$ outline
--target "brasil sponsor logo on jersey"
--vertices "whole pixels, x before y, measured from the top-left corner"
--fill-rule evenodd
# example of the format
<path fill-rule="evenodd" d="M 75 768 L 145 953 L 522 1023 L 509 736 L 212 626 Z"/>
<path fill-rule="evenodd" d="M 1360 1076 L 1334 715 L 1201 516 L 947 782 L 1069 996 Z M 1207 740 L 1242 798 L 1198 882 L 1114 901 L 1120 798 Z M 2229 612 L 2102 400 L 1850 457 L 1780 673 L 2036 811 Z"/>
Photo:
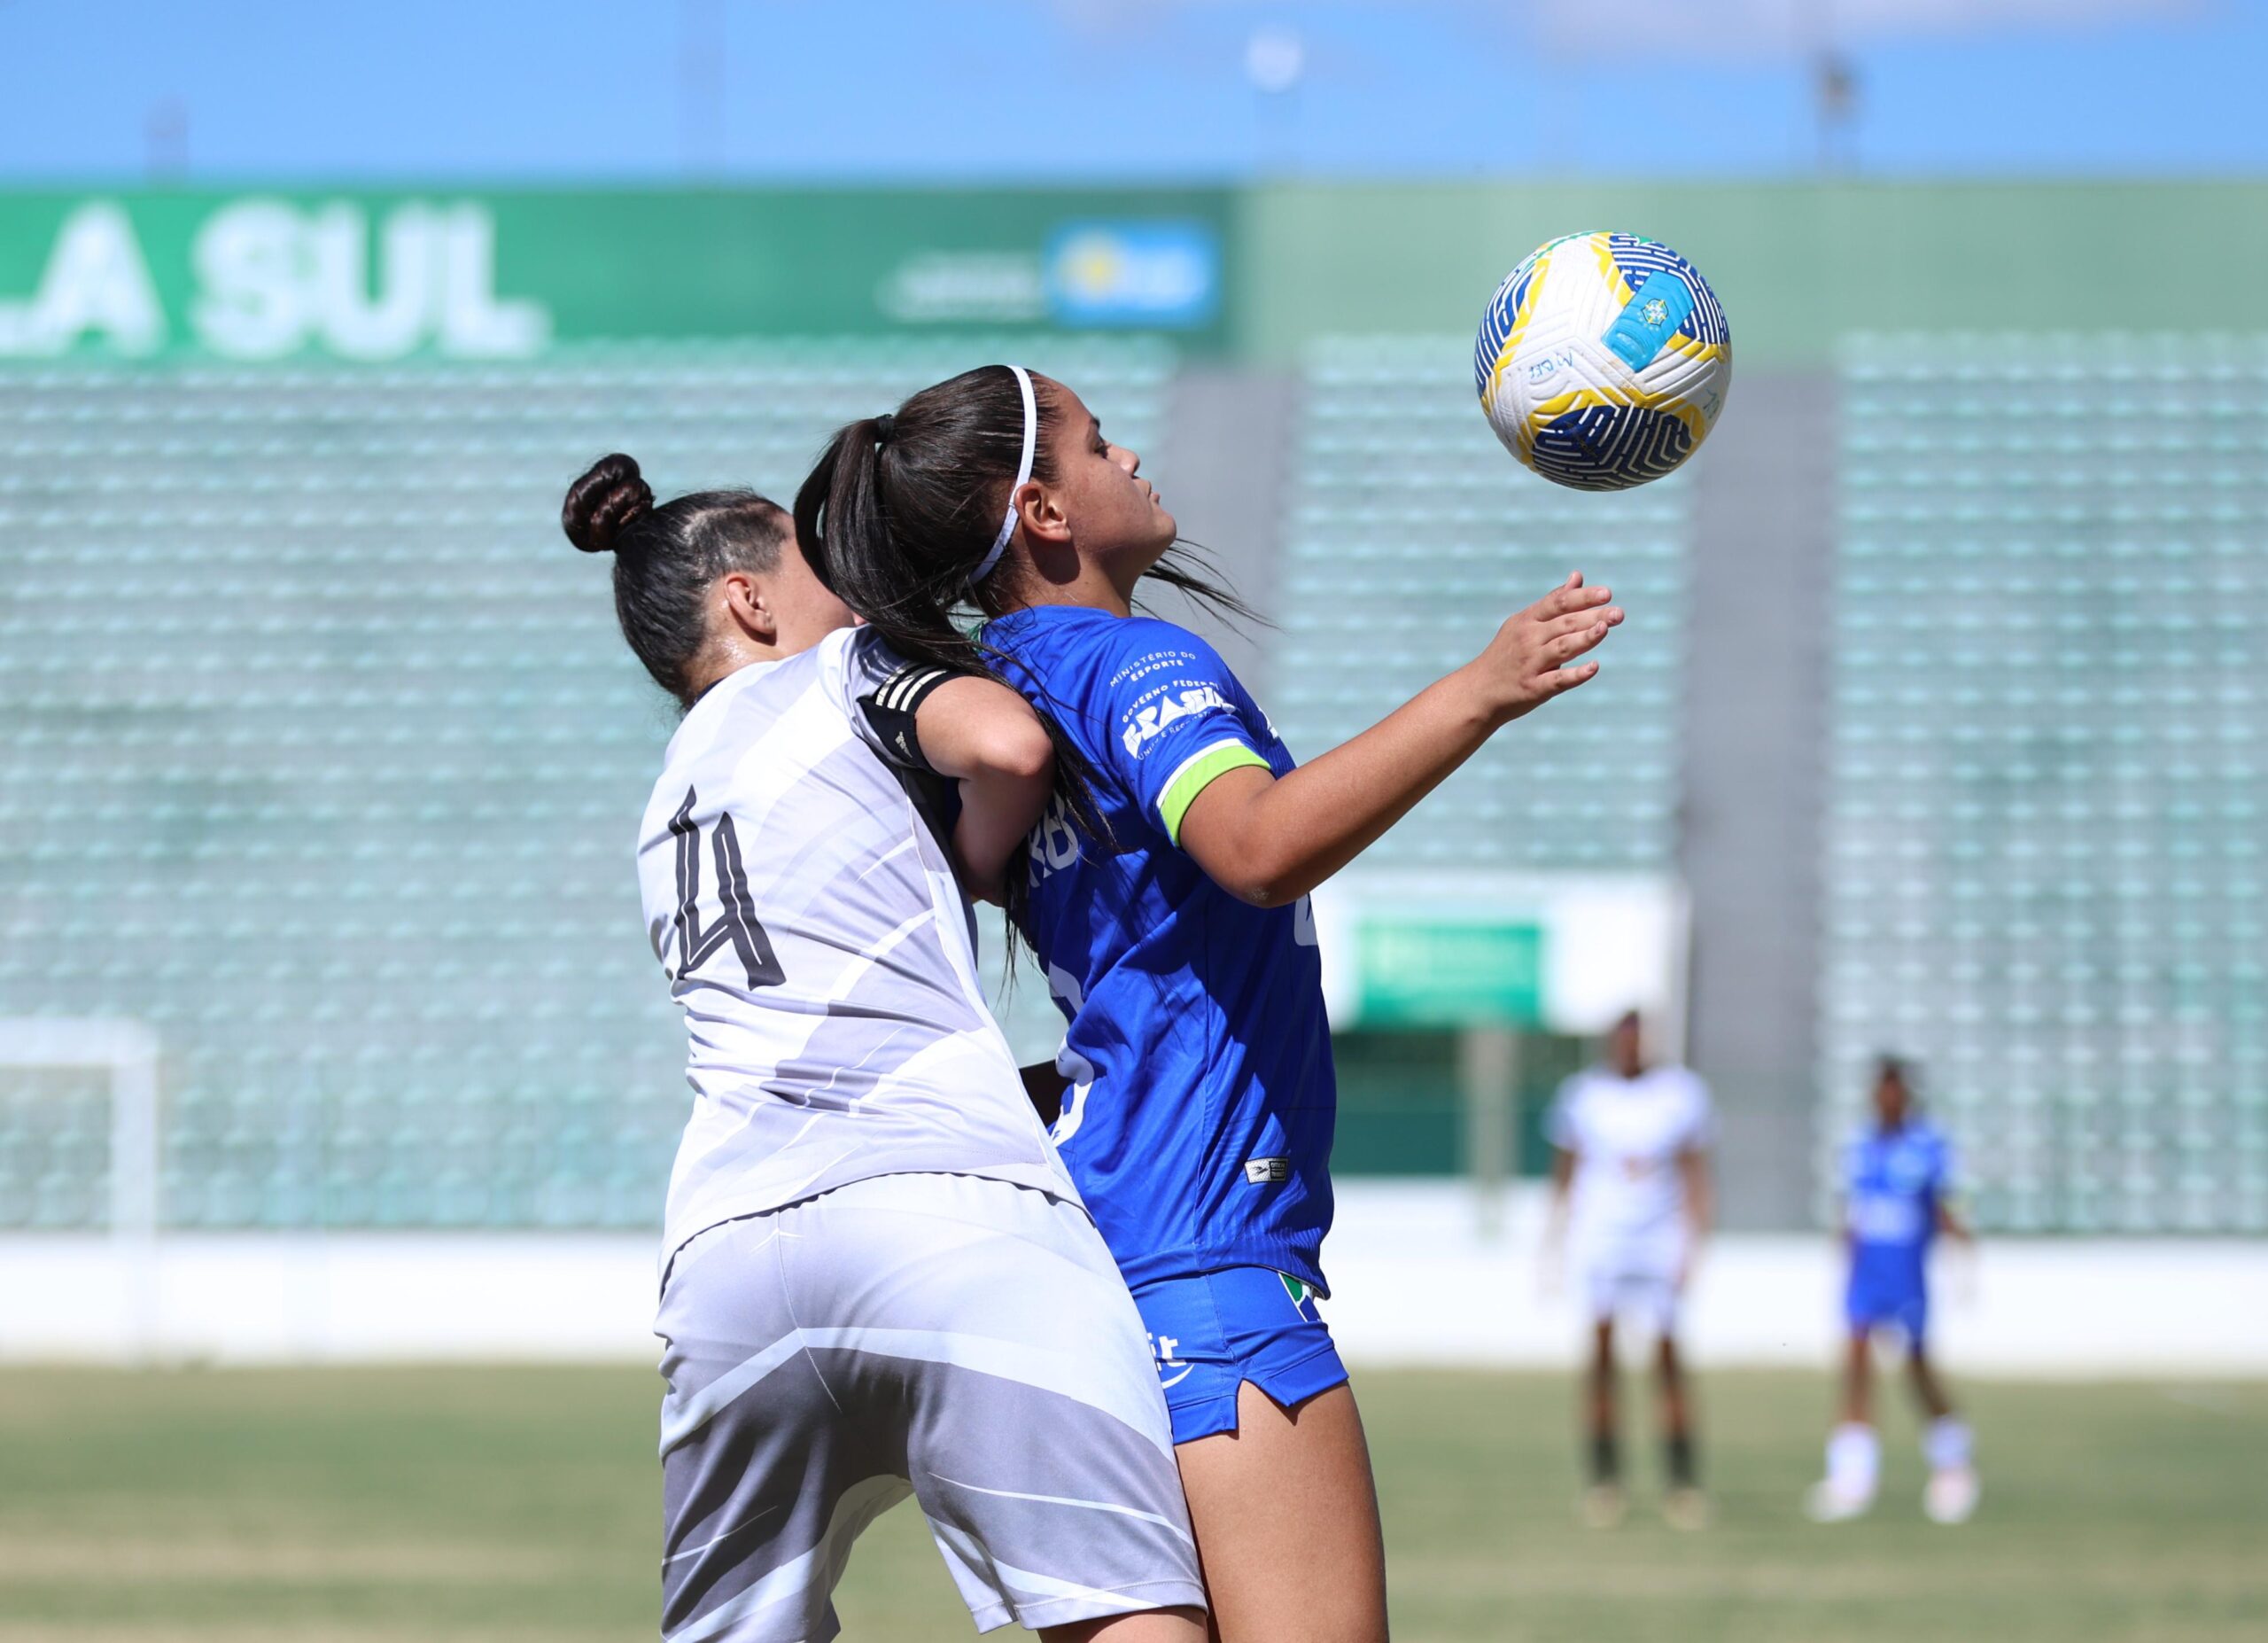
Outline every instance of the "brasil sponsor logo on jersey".
<path fill-rule="evenodd" d="M 1217 689 L 1210 685 L 1195 685 L 1134 711 L 1124 724 L 1121 736 L 1128 753 L 1139 758 L 1144 748 L 1173 723 L 1211 709 L 1229 710 L 1231 705 Z"/>

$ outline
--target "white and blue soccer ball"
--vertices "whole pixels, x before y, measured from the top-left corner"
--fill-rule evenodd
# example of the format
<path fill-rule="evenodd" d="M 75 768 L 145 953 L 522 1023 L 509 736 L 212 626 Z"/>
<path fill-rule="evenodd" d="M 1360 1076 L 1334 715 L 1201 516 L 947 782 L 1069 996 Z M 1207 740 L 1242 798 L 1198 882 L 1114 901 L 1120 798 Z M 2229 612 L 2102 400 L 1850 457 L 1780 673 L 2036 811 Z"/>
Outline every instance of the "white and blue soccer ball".
<path fill-rule="evenodd" d="M 1476 387 L 1485 413 L 1502 441 L 1526 466 L 1554 482 L 1587 490 L 1619 490 L 1669 474 L 1700 446 L 1721 414 L 1729 385 L 1731 354 L 1728 324 L 1714 294 L 1695 267 L 1665 245 L 1623 233 L 1594 232 L 1562 237 L 1540 247 L 1508 275 L 1482 316 L 1475 353 Z"/>

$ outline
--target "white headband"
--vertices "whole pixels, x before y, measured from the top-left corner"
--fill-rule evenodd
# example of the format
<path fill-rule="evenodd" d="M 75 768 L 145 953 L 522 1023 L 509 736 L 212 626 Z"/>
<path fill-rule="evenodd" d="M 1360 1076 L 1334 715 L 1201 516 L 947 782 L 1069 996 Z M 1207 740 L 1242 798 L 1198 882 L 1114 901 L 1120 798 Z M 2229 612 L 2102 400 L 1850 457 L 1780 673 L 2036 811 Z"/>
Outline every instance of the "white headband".
<path fill-rule="evenodd" d="M 1018 517 L 1015 499 L 1022 486 L 1031 479 L 1037 433 L 1037 409 L 1033 384 L 1027 370 L 1018 364 L 1006 367 L 1014 374 L 1021 392 L 1022 409 L 1022 440 L 1019 468 L 1002 526 L 991 547 L 969 579 L 971 587 L 982 582 L 995 569 L 1014 533 Z"/>

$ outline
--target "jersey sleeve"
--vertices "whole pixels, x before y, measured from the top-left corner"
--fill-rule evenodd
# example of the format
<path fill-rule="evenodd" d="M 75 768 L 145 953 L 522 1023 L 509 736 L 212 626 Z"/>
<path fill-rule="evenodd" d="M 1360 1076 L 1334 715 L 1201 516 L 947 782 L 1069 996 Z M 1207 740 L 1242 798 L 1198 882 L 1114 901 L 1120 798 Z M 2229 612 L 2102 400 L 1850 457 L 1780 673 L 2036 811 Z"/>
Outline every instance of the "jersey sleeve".
<path fill-rule="evenodd" d="M 839 702 L 860 739 L 897 770 L 925 775 L 936 774 L 920 747 L 916 729 L 916 714 L 923 700 L 952 676 L 945 670 L 924 664 L 906 662 L 868 629 L 861 628 L 843 642 L 838 673 L 835 676 Z"/>
<path fill-rule="evenodd" d="M 1865 1165 L 1866 1141 L 1863 1132 L 1854 1132 L 1845 1138 L 1837 1154 L 1837 1176 L 1836 1184 L 1837 1191 L 1847 1197 L 1854 1195 L 1860 1191 Z"/>
<path fill-rule="evenodd" d="M 1580 1087 L 1578 1081 L 1571 1078 L 1562 1083 L 1545 1114 L 1544 1131 L 1550 1144 L 1558 1151 L 1572 1155 L 1581 1151 L 1580 1126 L 1575 1110 Z"/>
<path fill-rule="evenodd" d="M 1713 1105 L 1706 1085 L 1697 1077 L 1689 1077 L 1687 1113 L 1677 1147 L 1678 1152 L 1705 1151 L 1714 1147 L 1716 1137 Z"/>
<path fill-rule="evenodd" d="M 1177 847 L 1182 822 L 1192 801 L 1211 782 L 1231 770 L 1249 766 L 1270 768 L 1239 705 L 1245 695 L 1223 660 L 1204 640 L 1169 623 L 1133 618 L 1126 623 L 1108 673 L 1096 681 L 1100 699 L 1094 704 L 1107 744 L 1104 759 L 1152 822 Z"/>

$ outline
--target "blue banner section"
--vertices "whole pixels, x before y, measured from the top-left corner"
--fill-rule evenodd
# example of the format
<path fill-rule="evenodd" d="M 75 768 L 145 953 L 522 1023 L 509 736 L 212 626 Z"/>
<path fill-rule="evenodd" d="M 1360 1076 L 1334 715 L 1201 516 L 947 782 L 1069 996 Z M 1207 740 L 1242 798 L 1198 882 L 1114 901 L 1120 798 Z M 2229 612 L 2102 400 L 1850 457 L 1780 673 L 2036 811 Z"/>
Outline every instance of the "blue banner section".
<path fill-rule="evenodd" d="M 1052 236 L 1045 259 L 1046 288 L 1051 317 L 1065 326 L 1196 329 L 1211 323 L 1220 309 L 1222 256 L 1219 235 L 1210 225 L 1199 222 L 1129 221 L 1086 221 L 1066 224 Z"/>

